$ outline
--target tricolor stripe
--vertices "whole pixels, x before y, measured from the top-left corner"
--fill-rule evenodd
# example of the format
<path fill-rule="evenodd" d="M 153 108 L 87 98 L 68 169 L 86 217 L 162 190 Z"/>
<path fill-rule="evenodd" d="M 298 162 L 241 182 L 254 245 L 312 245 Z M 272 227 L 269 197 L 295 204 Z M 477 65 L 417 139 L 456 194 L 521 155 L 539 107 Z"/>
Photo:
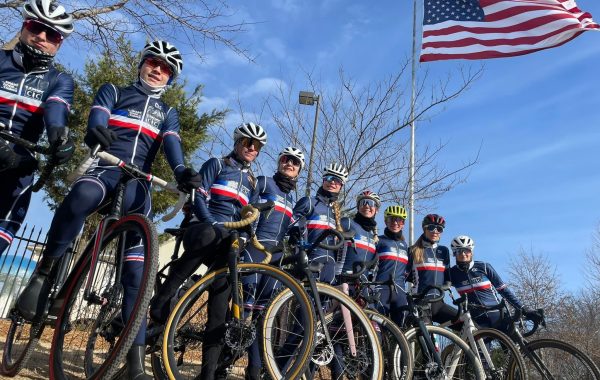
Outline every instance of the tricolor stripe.
<path fill-rule="evenodd" d="M 234 199 L 240 202 L 241 206 L 246 206 L 249 202 L 247 196 L 242 193 L 240 193 L 235 189 L 225 185 L 217 183 L 214 183 L 210 189 L 211 194 L 219 195 Z"/>
<path fill-rule="evenodd" d="M 274 207 L 275 211 L 282 213 L 291 218 L 292 214 L 292 208 L 280 202 L 276 201 L 274 201 Z"/>
<path fill-rule="evenodd" d="M 483 290 L 489 289 L 493 286 L 492 285 L 490 281 L 484 281 L 479 283 L 466 285 L 467 286 L 457 287 L 456 289 L 461 295 Z"/>
<path fill-rule="evenodd" d="M 9 244 L 11 244 L 14 238 L 14 235 L 9 231 L 5 229 L 1 228 L 0 229 L 0 239 L 6 240 L 5 241 Z"/>
<path fill-rule="evenodd" d="M 37 100 L 17 95 L 6 91 L 0 90 L 0 104 L 4 104 L 8 106 L 13 106 L 16 104 L 17 107 L 32 113 L 41 114 L 45 111 L 42 106 L 42 102 Z"/>
<path fill-rule="evenodd" d="M 441 262 L 437 262 L 439 263 L 423 263 L 415 264 L 415 267 L 417 271 L 437 271 L 441 272 L 445 271 L 445 267 L 443 263 Z"/>
<path fill-rule="evenodd" d="M 113 113 L 110 117 L 109 121 L 109 125 L 117 127 L 130 129 L 134 130 L 139 131 L 155 140 L 162 140 L 162 136 L 160 135 L 160 131 L 156 128 L 145 122 L 131 118 L 123 116 L 117 115 Z"/>
<path fill-rule="evenodd" d="M 389 260 L 398 261 L 403 263 L 406 264 L 408 263 L 408 257 L 405 252 L 383 251 L 377 253 L 379 260 L 384 260 L 382 261 Z"/>
<path fill-rule="evenodd" d="M 316 220 L 307 220 L 306 227 L 309 229 L 330 229 L 330 228 L 334 229 L 335 225 L 326 221 Z"/>
<path fill-rule="evenodd" d="M 354 243 L 350 241 L 346 242 L 347 246 L 354 246 L 361 249 L 365 250 L 371 253 L 375 253 L 376 249 L 375 245 L 371 243 L 360 240 L 355 240 Z"/>

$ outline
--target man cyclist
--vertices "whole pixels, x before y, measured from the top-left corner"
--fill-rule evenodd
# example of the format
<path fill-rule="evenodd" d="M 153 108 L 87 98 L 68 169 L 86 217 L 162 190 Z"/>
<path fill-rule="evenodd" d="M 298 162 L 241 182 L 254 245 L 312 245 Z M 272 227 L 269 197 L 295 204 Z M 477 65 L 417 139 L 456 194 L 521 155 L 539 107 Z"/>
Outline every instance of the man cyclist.
<path fill-rule="evenodd" d="M 59 164 L 66 162 L 74 153 L 74 145 L 68 136 L 67 124 L 69 109 L 73 99 L 74 83 L 72 77 L 68 74 L 57 70 L 53 65 L 54 58 L 63 42 L 73 31 L 73 18 L 55 0 L 27 0 L 24 5 L 22 13 L 24 20 L 18 41 L 13 50 L 0 50 L 0 128 L 36 144 L 45 130 L 53 152 L 53 160 Z M 37 162 L 32 153 L 19 145 L 11 144 L 0 138 L 0 168 L 3 178 L 0 188 L 0 256 L 11 243 L 19 229 L 28 211 L 32 192 L 33 173 L 37 167 Z"/>
<path fill-rule="evenodd" d="M 540 321 L 542 317 L 540 313 L 525 306 L 521 302 L 502 280 L 490 264 L 479 261 L 473 261 L 474 241 L 468 236 L 462 235 L 454 238 L 451 244 L 452 251 L 457 263 L 449 271 L 449 277 L 453 285 L 460 295 L 466 294 L 470 310 L 475 321 L 479 326 L 494 328 L 509 334 L 511 321 L 508 315 L 504 314 L 499 310 L 487 310 L 478 309 L 477 306 L 493 307 L 499 305 L 502 297 L 514 308 L 521 311 L 526 318 L 535 321 Z"/>
<path fill-rule="evenodd" d="M 250 168 L 251 163 L 256 159 L 260 151 L 267 141 L 267 134 L 261 126 L 253 123 L 244 123 L 235 129 L 233 136 L 234 140 L 233 152 L 222 158 L 212 157 L 204 163 L 198 173 L 187 168 L 185 174 L 189 184 L 188 189 L 195 189 L 197 193 L 193 207 L 193 211 L 199 222 L 188 227 L 183 238 L 183 244 L 185 251 L 179 259 L 172 264 L 167 278 L 150 303 L 150 316 L 156 324 L 165 325 L 170 312 L 170 300 L 176 294 L 177 290 L 197 269 L 201 264 L 214 265 L 215 269 L 226 265 L 227 253 L 231 244 L 228 231 L 222 223 L 242 220 L 241 210 L 244 205 L 257 202 L 256 180 Z M 209 292 L 207 321 L 202 349 L 202 359 L 201 379 L 214 379 L 219 365 L 219 359 L 224 343 L 226 314 L 228 309 L 228 301 L 231 290 L 227 278 L 216 279 Z"/>
<path fill-rule="evenodd" d="M 160 98 L 169 83 L 181 72 L 183 64 L 180 52 L 170 43 L 158 40 L 147 44 L 144 48 L 139 65 L 138 80 L 130 86 L 121 88 L 109 83 L 102 85 L 96 95 L 89 115 L 87 132 L 84 141 L 91 149 L 98 145 L 107 152 L 150 173 L 152 165 L 161 146 L 176 177 L 181 184 L 186 185 L 187 181 L 179 132 L 179 118 L 176 110 L 162 102 Z M 122 169 L 98 159 L 87 172 L 76 181 L 55 214 L 48 235 L 48 240 L 41 259 L 28 284 L 17 301 L 17 309 L 25 319 L 32 320 L 41 315 L 48 295 L 57 264 L 69 245 L 80 231 L 86 218 L 100 206 L 117 189 Z M 123 319 L 127 320 L 133 307 L 141 279 L 144 262 L 138 236 L 128 236 L 126 244 L 130 247 L 125 255 L 121 280 L 124 288 L 123 303 Z M 125 191 L 124 212 L 151 215 L 150 185 L 146 181 L 130 180 Z M 129 375 L 133 379 L 149 378 L 144 371 L 143 362 L 146 324 L 144 320 L 127 358 Z"/>

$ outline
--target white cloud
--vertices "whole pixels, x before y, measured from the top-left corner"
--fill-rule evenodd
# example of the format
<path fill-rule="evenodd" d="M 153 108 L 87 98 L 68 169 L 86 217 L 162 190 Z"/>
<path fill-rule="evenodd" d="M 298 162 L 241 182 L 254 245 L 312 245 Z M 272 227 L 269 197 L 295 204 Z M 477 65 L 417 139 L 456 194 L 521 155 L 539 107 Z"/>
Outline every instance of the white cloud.
<path fill-rule="evenodd" d="M 265 41 L 265 46 L 269 53 L 275 58 L 281 60 L 287 58 L 286 45 L 278 38 L 267 38 Z M 271 58 L 266 58 L 269 59 Z"/>
<path fill-rule="evenodd" d="M 288 13 L 296 13 L 301 8 L 300 5 L 300 1 L 296 0 L 274 0 L 270 3 L 274 8 Z"/>
<path fill-rule="evenodd" d="M 264 95 L 271 94 L 277 92 L 281 89 L 285 89 L 289 86 L 282 80 L 277 78 L 269 77 L 259 79 L 250 86 L 243 91 L 242 94 L 243 97 L 248 97 L 258 95 Z"/>

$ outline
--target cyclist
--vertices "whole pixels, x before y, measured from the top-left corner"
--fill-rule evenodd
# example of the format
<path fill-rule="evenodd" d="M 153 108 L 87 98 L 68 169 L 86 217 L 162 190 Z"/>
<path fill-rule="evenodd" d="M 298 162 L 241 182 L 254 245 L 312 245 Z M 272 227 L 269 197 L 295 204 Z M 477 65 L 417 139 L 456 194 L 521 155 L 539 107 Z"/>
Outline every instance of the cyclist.
<path fill-rule="evenodd" d="M 477 306 L 493 307 L 499 305 L 502 297 L 514 308 L 521 311 L 526 318 L 535 321 L 541 321 L 542 317 L 540 313 L 525 306 L 508 287 L 490 264 L 479 261 L 473 261 L 474 241 L 468 236 L 462 235 L 454 238 L 451 244 L 452 251 L 457 263 L 449 271 L 449 279 L 460 295 L 466 294 L 469 307 L 478 326 L 494 328 L 509 334 L 511 321 L 509 315 L 504 314 L 499 310 L 487 310 L 478 309 Z"/>
<path fill-rule="evenodd" d="M 429 214 L 424 217 L 422 223 L 423 233 L 414 244 L 409 249 L 409 260 L 412 260 L 413 268 L 410 279 L 416 284 L 417 292 L 421 292 L 429 285 L 442 286 L 449 285 L 448 272 L 450 261 L 449 251 L 447 247 L 438 244 L 445 227 L 445 219 L 441 216 L 437 214 Z M 434 322 L 441 323 L 454 319 L 457 314 L 457 310 L 441 301 L 431 303 L 431 314 Z M 433 297 L 440 295 L 438 290 L 434 289 L 429 291 L 427 297 Z"/>
<path fill-rule="evenodd" d="M 183 63 L 180 52 L 170 43 L 158 40 L 147 44 L 142 51 L 137 82 L 121 89 L 110 83 L 102 85 L 96 95 L 89 115 L 87 132 L 84 141 L 91 148 L 100 145 L 103 150 L 139 167 L 148 173 L 162 144 L 167 159 L 179 182 L 185 185 L 190 178 L 184 175 L 190 170 L 184 168 L 183 155 L 179 133 L 180 126 L 177 111 L 163 103 L 160 98 L 167 86 L 181 71 Z M 41 259 L 28 284 L 17 301 L 17 308 L 24 318 L 32 320 L 41 314 L 50 289 L 51 277 L 55 274 L 52 270 L 81 229 L 86 218 L 114 192 L 120 179 L 121 169 L 99 160 L 80 178 L 75 182 L 54 216 L 48 235 L 48 241 Z M 127 244 L 131 244 L 124 259 L 122 281 L 124 289 L 123 302 L 123 319 L 127 320 L 133 307 L 143 269 L 143 257 L 139 245 L 139 237 L 129 236 Z M 151 212 L 150 186 L 147 181 L 130 180 L 125 193 L 124 209 L 128 213 L 141 213 L 149 216 Z M 129 374 L 131 378 L 146 378 L 141 359 L 144 354 L 145 320 L 128 355 Z"/>
<path fill-rule="evenodd" d="M 341 253 L 338 263 L 341 267 L 341 273 L 354 273 L 356 263 L 368 262 L 374 259 L 376 247 L 379 239 L 377 233 L 377 225 L 375 218 L 381 203 L 379 195 L 372 191 L 366 190 L 357 195 L 357 209 L 358 211 L 352 219 L 347 217 L 342 218 L 340 222 L 342 229 L 346 232 L 354 232 L 353 238 L 347 241 L 345 246 Z"/>
<path fill-rule="evenodd" d="M 0 129 L 4 129 L 15 135 L 35 143 L 39 140 L 45 129 L 50 144 L 53 148 L 53 160 L 59 164 L 66 162 L 74 153 L 74 144 L 67 135 L 67 123 L 70 105 L 73 99 L 74 83 L 70 75 L 56 69 L 53 64 L 54 58 L 63 42 L 73 31 L 73 18 L 55 0 L 28 0 L 24 4 L 22 13 L 24 20 L 18 41 L 13 50 L 0 50 Z M 30 204 L 33 173 L 37 167 L 37 161 L 29 151 L 19 145 L 9 144 L 0 137 L 0 172 L 3 172 L 3 180 L 0 186 L 0 256 L 11 243 L 26 215 Z"/>
<path fill-rule="evenodd" d="M 296 187 L 299 174 L 306 162 L 302 151 L 294 147 L 287 147 L 279 153 L 277 171 L 272 177 L 258 176 L 256 190 L 260 202 L 274 201 L 276 207 L 271 211 L 266 211 L 261 214 L 255 231 L 257 239 L 271 252 L 283 239 L 291 222 L 292 208 L 294 201 L 291 193 Z M 277 287 L 277 283 L 271 278 L 260 278 L 260 274 L 249 278 L 244 278 L 245 293 L 251 295 L 259 295 L 259 299 L 246 299 L 245 310 L 263 310 L 265 306 L 265 300 L 269 300 L 273 292 Z M 248 351 L 248 367 L 246 373 L 246 379 L 259 379 L 262 366 L 258 341 L 254 340 Z M 265 255 L 250 244 L 245 250 L 242 257 L 244 262 L 261 262 Z M 273 253 L 272 263 L 279 261 L 282 253 Z"/>
<path fill-rule="evenodd" d="M 341 190 L 343 186 L 348 179 L 349 172 L 342 164 L 334 162 L 329 165 L 324 169 L 322 186 L 318 189 L 316 197 L 303 197 L 298 201 L 293 210 L 293 220 L 298 221 L 306 217 L 307 241 L 310 243 L 316 239 L 324 229 L 336 229 L 341 230 L 340 219 L 340 207 L 337 201 Z M 318 280 L 325 283 L 333 284 L 335 277 L 336 261 L 336 257 L 334 252 L 317 247 L 309 256 L 308 258 L 311 263 L 319 263 L 322 267 L 318 274 Z M 298 226 L 293 226 L 290 230 L 290 240 L 297 240 L 300 230 Z"/>
<path fill-rule="evenodd" d="M 202 264 L 218 268 L 226 265 L 227 253 L 230 247 L 229 232 L 223 226 L 223 222 L 238 221 L 242 219 L 240 213 L 243 206 L 257 201 L 256 180 L 249 166 L 256 159 L 260 151 L 267 141 L 267 134 L 261 126 L 253 123 L 244 123 L 235 129 L 233 136 L 234 140 L 233 152 L 222 158 L 211 158 L 202 165 L 199 173 L 189 170 L 187 174 L 190 179 L 188 189 L 197 189 L 193 211 L 200 222 L 187 228 L 183 240 L 185 252 L 172 265 L 167 278 L 151 302 L 150 316 L 157 325 L 165 325 L 170 312 L 170 300 L 176 294 L 177 290 L 197 269 Z M 225 324 L 230 289 L 227 278 L 216 279 L 209 292 L 207 324 L 204 334 L 201 379 L 213 379 L 219 364 L 219 358 L 224 344 Z"/>
<path fill-rule="evenodd" d="M 402 232 L 407 215 L 405 208 L 400 205 L 393 205 L 386 208 L 384 212 L 384 220 L 386 227 L 382 236 L 381 234 L 376 250 L 379 262 L 375 282 L 393 281 L 393 286 L 389 285 L 384 285 L 378 286 L 379 294 L 379 303 L 377 307 L 380 312 L 385 315 L 389 315 L 394 322 L 401 327 L 404 321 L 404 311 L 403 307 L 407 305 L 405 289 L 405 281 L 412 268 L 412 262 L 409 257 L 408 252 L 408 246 L 405 240 Z"/>

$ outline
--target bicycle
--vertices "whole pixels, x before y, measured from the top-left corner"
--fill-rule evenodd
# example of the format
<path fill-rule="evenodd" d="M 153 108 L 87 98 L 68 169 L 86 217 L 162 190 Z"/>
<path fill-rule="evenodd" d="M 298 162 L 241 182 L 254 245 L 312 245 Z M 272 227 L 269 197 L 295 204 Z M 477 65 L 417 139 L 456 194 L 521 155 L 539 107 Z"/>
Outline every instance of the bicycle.
<path fill-rule="evenodd" d="M 142 179 L 172 191 L 177 191 L 175 187 L 160 179 L 142 171 L 105 152 L 97 152 L 92 155 L 121 168 L 121 178 L 113 198 L 99 206 L 98 210 L 109 210 L 100 222 L 94 235 L 76 262 L 70 266 L 73 253 L 70 249 L 63 255 L 49 299 L 43 316 L 32 323 L 24 321 L 15 310 L 11 313 L 12 325 L 19 327 L 31 324 L 29 346 L 40 336 L 44 326 L 54 323 L 54 331 L 50 353 L 49 378 L 64 378 L 71 375 L 93 379 L 110 378 L 118 368 L 131 345 L 144 316 L 152 292 L 158 257 L 158 242 L 155 227 L 146 216 L 138 214 L 124 215 L 122 210 L 125 186 L 128 179 Z M 118 335 L 113 334 L 110 323 L 115 315 L 121 313 L 122 289 L 120 282 L 123 255 L 126 245 L 126 235 L 136 234 L 140 239 L 144 257 L 144 266 L 140 288 L 129 318 Z M 5 356 L 12 358 L 19 355 L 13 350 L 14 339 L 19 338 L 19 334 L 9 334 L 5 348 Z"/>
<path fill-rule="evenodd" d="M 279 265 L 285 268 L 297 278 L 301 279 L 305 289 L 313 301 L 317 319 L 316 344 L 311 359 L 312 366 L 303 378 L 330 378 L 333 366 L 348 378 L 380 379 L 383 377 L 383 357 L 380 344 L 375 329 L 361 308 L 346 294 L 332 286 L 317 282 L 314 274 L 320 271 L 322 264 L 315 263 L 309 264 L 308 255 L 318 246 L 327 250 L 337 250 L 348 237 L 336 230 L 327 229 L 311 244 L 301 240 L 295 245 L 297 253 L 292 254 L 287 240 L 284 240 L 284 254 Z M 287 321 L 286 315 L 290 315 L 276 302 L 272 302 L 268 309 L 267 314 L 266 338 L 279 344 L 272 344 L 268 347 L 278 347 L 285 352 L 287 346 L 293 345 L 293 337 L 298 326 L 298 321 Z M 337 238 L 338 243 L 333 245 L 322 243 L 331 234 Z M 291 295 L 281 292 L 280 299 L 284 300 Z M 316 366 L 316 374 L 312 373 Z"/>
<path fill-rule="evenodd" d="M 350 273 L 342 272 L 339 276 L 343 289 L 344 293 L 348 294 L 351 285 L 354 300 L 363 308 L 363 310 L 379 332 L 384 361 L 384 378 L 394 380 L 407 379 L 411 379 L 413 375 L 413 359 L 408 342 L 400 328 L 387 316 L 378 312 L 372 306 L 379 301 L 378 294 L 366 294 L 371 291 L 373 286 L 394 286 L 393 281 L 389 280 L 385 282 L 366 281 L 363 276 L 377 265 L 378 261 L 377 257 L 368 262 L 360 262 L 354 263 L 354 270 Z"/>
<path fill-rule="evenodd" d="M 465 374 L 472 376 L 467 378 L 480 380 L 485 379 L 486 375 L 477 357 L 465 342 L 458 336 L 452 332 L 441 327 L 425 324 L 424 317 L 429 308 L 428 304 L 440 301 L 444 298 L 444 292 L 448 288 L 429 285 L 421 293 L 413 294 L 407 293 L 408 310 L 409 312 L 408 321 L 413 327 L 404 332 L 414 356 L 414 364 L 413 379 L 462 379 Z M 427 299 L 429 291 L 435 289 L 441 294 Z M 442 352 L 449 346 L 450 350 L 442 359 Z"/>
<path fill-rule="evenodd" d="M 238 222 L 225 223 L 225 227 L 232 228 L 230 249 L 227 255 L 227 268 L 214 268 L 214 263 L 206 273 L 185 292 L 171 311 L 163 332 L 162 349 L 163 368 L 157 369 L 164 372 L 169 379 L 195 378 L 206 364 L 202 359 L 205 342 L 204 335 L 208 318 L 208 300 L 211 291 L 216 291 L 215 286 L 224 286 L 230 294 L 230 302 L 226 319 L 218 371 L 226 375 L 236 371 L 236 366 L 245 366 L 244 354 L 255 339 L 259 339 L 267 374 L 272 378 L 296 379 L 303 371 L 313 346 L 315 325 L 312 306 L 302 286 L 292 277 L 281 269 L 267 264 L 271 259 L 271 253 L 264 251 L 266 256 L 262 263 L 239 263 L 241 246 L 238 230 L 244 230 L 257 218 L 264 205 L 253 205 L 252 210 L 253 215 Z M 269 341 L 262 338 L 267 336 L 266 321 L 270 319 L 266 310 L 243 308 L 248 299 L 263 299 L 263 304 L 276 303 L 290 311 L 305 323 L 305 329 L 299 332 L 300 338 L 295 351 L 288 357 L 283 358 L 274 351 Z M 271 277 L 278 287 L 272 294 L 256 294 L 242 286 L 247 278 L 258 274 Z M 255 238 L 250 227 L 250 237 L 257 248 L 265 250 Z M 283 293 L 291 296 L 283 300 L 280 296 Z M 243 208 L 242 215 L 246 214 L 248 208 Z"/>
<path fill-rule="evenodd" d="M 519 348 L 524 359 L 525 367 L 527 375 L 530 380 L 577 379 L 600 380 L 600 370 L 590 357 L 572 345 L 556 339 L 544 338 L 529 341 L 525 339 L 535 333 L 541 327 L 547 327 L 542 308 L 537 310 L 541 317 L 540 321 L 533 321 L 529 326 L 525 326 L 522 313 L 519 309 L 512 315 L 503 299 L 500 304 L 494 307 L 481 309 L 486 310 L 499 310 L 503 313 L 508 313 L 510 322 L 508 335 Z M 513 371 L 514 378 L 519 379 L 515 369 Z"/>
<path fill-rule="evenodd" d="M 491 380 L 512 379 L 527 379 L 524 362 L 519 350 L 508 336 L 500 331 L 492 328 L 477 328 L 469 310 L 467 297 L 464 294 L 456 300 L 453 300 L 453 304 L 457 306 L 459 311 L 459 321 L 463 323 L 460 335 L 463 340 L 468 343 L 471 350 L 475 353 L 483 368 L 486 374 L 486 378 Z M 450 352 L 452 347 L 448 346 L 442 354 L 442 361 Z M 440 327 L 448 327 L 455 323 L 453 320 L 440 325 Z"/>

